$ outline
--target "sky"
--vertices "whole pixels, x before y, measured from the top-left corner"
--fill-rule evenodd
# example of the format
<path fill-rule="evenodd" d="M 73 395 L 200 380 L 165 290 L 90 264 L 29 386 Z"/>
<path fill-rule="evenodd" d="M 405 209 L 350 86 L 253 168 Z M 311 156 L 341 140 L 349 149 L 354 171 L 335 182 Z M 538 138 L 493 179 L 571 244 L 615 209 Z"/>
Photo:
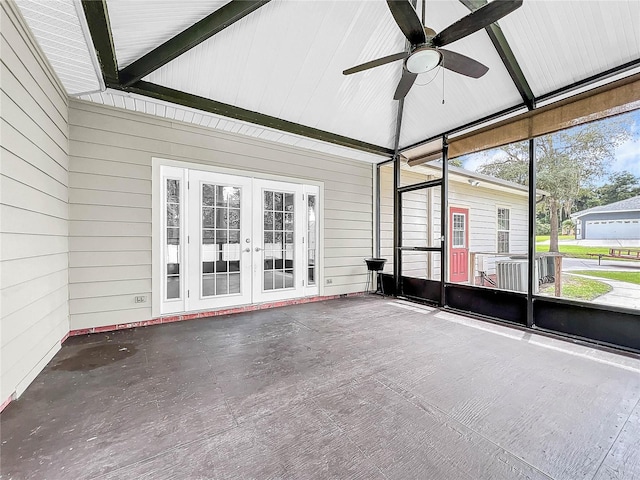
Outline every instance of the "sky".
<path fill-rule="evenodd" d="M 640 110 L 636 110 L 617 117 L 612 117 L 612 119 L 623 119 L 629 122 L 629 129 L 631 133 L 631 137 L 616 148 L 615 159 L 611 166 L 611 171 L 606 173 L 628 171 L 640 178 Z M 502 155 L 500 149 L 496 149 L 481 153 L 462 157 L 464 168 L 470 170 L 475 171 L 480 166 Z"/>

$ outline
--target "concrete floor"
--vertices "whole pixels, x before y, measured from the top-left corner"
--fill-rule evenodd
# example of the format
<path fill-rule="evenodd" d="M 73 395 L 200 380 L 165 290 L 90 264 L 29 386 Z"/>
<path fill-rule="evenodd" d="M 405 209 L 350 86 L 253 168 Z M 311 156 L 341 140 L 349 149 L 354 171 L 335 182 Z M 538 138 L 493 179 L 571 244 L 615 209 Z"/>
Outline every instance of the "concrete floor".
<path fill-rule="evenodd" d="M 640 360 L 608 353 L 395 300 L 370 296 L 344 299 L 69 339 L 55 358 L 18 401 L 11 403 L 1 415 L 1 479 L 216 479 L 220 478 L 499 479 L 640 479 Z"/>

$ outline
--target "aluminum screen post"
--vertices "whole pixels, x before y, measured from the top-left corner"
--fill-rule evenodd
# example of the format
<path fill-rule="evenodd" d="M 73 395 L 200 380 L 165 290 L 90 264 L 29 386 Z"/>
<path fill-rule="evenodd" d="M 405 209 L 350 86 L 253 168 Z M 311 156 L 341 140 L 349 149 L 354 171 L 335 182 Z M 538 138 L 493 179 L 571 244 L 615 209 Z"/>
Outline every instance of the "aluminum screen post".
<path fill-rule="evenodd" d="M 448 219 L 449 215 L 448 210 L 448 137 L 443 134 L 442 141 L 442 174 L 441 197 L 441 258 L 440 260 L 441 270 L 440 274 L 441 278 L 441 306 L 446 306 L 446 275 L 448 267 L 448 223 Z"/>
<path fill-rule="evenodd" d="M 527 327 L 532 327 L 534 324 L 534 318 L 533 305 L 536 281 L 538 281 L 536 274 L 536 244 L 535 240 L 536 214 L 537 197 L 536 192 L 536 144 L 535 139 L 529 139 L 529 177 L 528 230 L 528 278 L 527 301 Z"/>

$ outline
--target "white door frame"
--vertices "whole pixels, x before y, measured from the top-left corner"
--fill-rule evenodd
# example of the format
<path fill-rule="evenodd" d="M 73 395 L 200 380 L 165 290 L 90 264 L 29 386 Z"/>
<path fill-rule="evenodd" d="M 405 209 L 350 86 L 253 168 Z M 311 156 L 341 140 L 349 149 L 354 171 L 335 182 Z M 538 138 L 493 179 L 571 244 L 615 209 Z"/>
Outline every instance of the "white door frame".
<path fill-rule="evenodd" d="M 304 185 L 305 195 L 309 192 L 316 196 L 316 238 L 315 285 L 309 285 L 306 281 L 303 296 L 320 296 L 324 294 L 324 186 L 323 182 L 264 173 L 260 173 L 203 164 L 153 157 L 152 162 L 152 266 L 151 275 L 152 279 L 151 308 L 153 318 L 157 318 L 178 313 L 189 313 L 195 310 L 188 310 L 185 303 L 185 309 L 168 312 L 162 311 L 163 296 L 163 264 L 162 257 L 164 236 L 162 232 L 163 228 L 164 205 L 163 200 L 163 183 L 162 179 L 163 171 L 167 167 L 175 167 L 179 169 L 197 170 L 244 177 L 255 179 L 263 179 Z"/>
<path fill-rule="evenodd" d="M 251 303 L 251 209 L 252 182 L 251 178 L 194 170 L 186 170 L 189 184 L 188 195 L 188 243 L 187 247 L 188 271 L 188 281 L 187 286 L 189 290 L 184 311 L 213 310 L 238 305 L 245 305 Z M 203 228 L 203 209 L 217 212 L 214 221 L 217 225 L 219 212 L 225 213 L 231 211 L 224 208 L 208 207 L 203 205 L 203 185 L 213 185 L 240 189 L 239 222 L 239 244 L 232 249 L 234 245 L 213 243 L 205 246 L 201 239 Z M 240 277 L 239 292 L 227 294 L 207 293 L 204 288 L 205 277 L 209 286 L 213 287 L 218 284 L 218 279 L 226 279 L 232 284 L 232 277 Z M 238 260 L 240 264 L 238 273 L 217 274 L 212 271 L 206 274 L 203 270 L 204 260 L 213 265 L 229 264 L 226 260 Z M 231 229 L 214 229 L 207 232 L 215 231 L 231 235 Z"/>

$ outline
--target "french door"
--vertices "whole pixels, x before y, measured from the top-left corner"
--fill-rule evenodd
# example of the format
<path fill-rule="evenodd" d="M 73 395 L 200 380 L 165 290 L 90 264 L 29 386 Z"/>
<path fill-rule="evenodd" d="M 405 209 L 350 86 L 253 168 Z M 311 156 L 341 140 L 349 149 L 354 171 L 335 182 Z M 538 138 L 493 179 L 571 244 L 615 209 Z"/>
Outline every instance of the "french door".
<path fill-rule="evenodd" d="M 161 314 L 215 309 L 294 298 L 317 294 L 318 187 L 314 186 L 170 167 L 162 167 L 163 197 L 163 283 Z"/>

